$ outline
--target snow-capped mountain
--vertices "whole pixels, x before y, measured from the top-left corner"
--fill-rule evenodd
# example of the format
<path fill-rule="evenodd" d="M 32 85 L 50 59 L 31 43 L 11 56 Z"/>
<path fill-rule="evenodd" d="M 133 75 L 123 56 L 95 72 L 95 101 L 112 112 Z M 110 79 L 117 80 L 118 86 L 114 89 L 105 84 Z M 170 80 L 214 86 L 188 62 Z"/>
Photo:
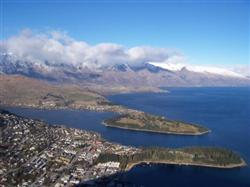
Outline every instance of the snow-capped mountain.
<path fill-rule="evenodd" d="M 93 84 L 128 86 L 152 86 L 156 87 L 173 86 L 243 86 L 250 85 L 250 79 L 234 72 L 220 68 L 197 66 L 193 66 L 180 64 L 160 63 L 142 63 L 139 65 L 134 66 L 126 64 L 126 63 L 100 67 L 96 68 L 84 66 L 78 66 L 68 63 L 52 63 L 48 61 L 42 62 L 38 62 L 30 60 L 23 60 L 19 59 L 13 54 L 2 53 L 0 56 L 0 73 L 5 74 L 18 74 L 38 79 L 43 79 L 49 81 L 68 83 Z"/>
<path fill-rule="evenodd" d="M 154 66 L 162 68 L 167 70 L 177 72 L 175 71 L 180 71 L 184 68 L 188 69 L 187 70 L 199 73 L 207 73 L 219 75 L 223 76 L 236 77 L 242 78 L 246 78 L 245 76 L 235 72 L 225 69 L 216 67 L 206 66 L 198 66 L 182 64 L 164 63 L 151 62 L 150 64 L 154 65 Z"/>

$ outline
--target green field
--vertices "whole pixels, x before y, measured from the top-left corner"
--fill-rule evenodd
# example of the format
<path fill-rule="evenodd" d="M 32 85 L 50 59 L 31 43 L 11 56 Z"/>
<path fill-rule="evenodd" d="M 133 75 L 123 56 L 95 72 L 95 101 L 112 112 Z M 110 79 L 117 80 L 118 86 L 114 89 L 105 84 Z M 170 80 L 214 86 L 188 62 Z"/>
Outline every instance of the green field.
<path fill-rule="evenodd" d="M 149 131 L 163 133 L 181 134 L 194 135 L 200 135 L 209 132 L 209 129 L 206 128 L 198 125 L 185 123 L 179 121 L 169 120 L 163 117 L 149 114 L 145 113 L 135 114 L 128 114 L 121 115 L 113 118 L 105 120 L 104 123 L 108 126 L 123 128 L 134 130 Z"/>

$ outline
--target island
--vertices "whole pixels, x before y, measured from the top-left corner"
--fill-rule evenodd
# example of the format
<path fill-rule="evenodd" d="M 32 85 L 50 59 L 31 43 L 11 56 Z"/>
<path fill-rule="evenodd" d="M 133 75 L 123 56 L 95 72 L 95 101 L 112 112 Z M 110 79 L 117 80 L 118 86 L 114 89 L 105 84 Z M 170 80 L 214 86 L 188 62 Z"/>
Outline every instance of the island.
<path fill-rule="evenodd" d="M 109 127 L 112 127 L 126 129 L 141 131 L 144 131 L 160 133 L 174 134 L 185 135 L 201 135 L 210 132 L 210 130 L 204 127 L 198 125 L 185 123 L 185 122 L 171 120 L 167 119 L 164 117 L 137 111 L 132 111 L 134 112 L 128 112 L 125 114 L 120 115 L 110 119 L 104 120 L 103 124 Z"/>
<path fill-rule="evenodd" d="M 72 186 L 80 184 L 87 184 L 91 181 L 93 186 L 98 179 L 127 171 L 135 165 L 142 163 L 158 163 L 182 165 L 189 165 L 222 168 L 227 168 L 242 167 L 246 165 L 245 161 L 237 154 L 230 150 L 221 148 L 207 147 L 201 147 L 179 148 L 174 149 L 166 148 L 139 148 L 112 143 L 104 139 L 97 133 L 78 129 L 70 128 L 60 125 L 50 125 L 42 121 L 19 116 L 4 110 L 0 110 L 0 186 Z"/>

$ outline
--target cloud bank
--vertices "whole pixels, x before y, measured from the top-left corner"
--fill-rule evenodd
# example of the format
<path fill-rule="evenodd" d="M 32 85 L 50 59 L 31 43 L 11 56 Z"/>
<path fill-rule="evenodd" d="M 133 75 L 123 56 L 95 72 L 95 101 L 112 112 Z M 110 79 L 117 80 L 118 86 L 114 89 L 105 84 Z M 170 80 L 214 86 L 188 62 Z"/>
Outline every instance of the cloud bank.
<path fill-rule="evenodd" d="M 19 59 L 32 61 L 36 63 L 44 64 L 46 61 L 52 64 L 70 64 L 76 66 L 98 67 L 117 64 L 127 63 L 136 66 L 146 62 L 161 62 L 178 63 L 184 61 L 183 55 L 176 51 L 164 48 L 158 48 L 147 46 L 138 46 L 130 48 L 126 48 L 121 45 L 113 43 L 102 43 L 95 45 L 91 45 L 83 41 L 73 39 L 64 32 L 53 31 L 45 33 L 35 33 L 28 29 L 22 31 L 17 35 L 0 42 L 0 51 L 3 53 L 10 53 L 15 55 Z"/>
<path fill-rule="evenodd" d="M 144 63 L 158 64 L 176 68 L 180 66 L 194 66 L 190 64 L 186 64 L 186 57 L 177 51 L 165 48 L 161 48 L 146 46 L 138 46 L 127 48 L 121 45 L 114 43 L 100 43 L 95 45 L 91 45 L 84 41 L 77 40 L 69 36 L 66 32 L 56 31 L 50 31 L 45 33 L 35 32 L 29 29 L 25 29 L 18 34 L 0 42 L 0 54 L 3 53 L 13 54 L 17 59 L 32 62 L 41 65 L 48 66 L 48 64 L 52 65 L 65 64 L 77 67 L 82 67 L 97 68 L 105 66 L 111 66 L 115 64 L 121 64 L 125 63 L 134 66 L 139 66 Z M 233 71 L 243 75 L 250 76 L 250 67 L 245 65 L 236 65 L 232 66 L 225 66 L 227 70 Z"/>
<path fill-rule="evenodd" d="M 246 65 L 235 65 L 227 68 L 237 73 L 250 77 L 250 64 Z"/>

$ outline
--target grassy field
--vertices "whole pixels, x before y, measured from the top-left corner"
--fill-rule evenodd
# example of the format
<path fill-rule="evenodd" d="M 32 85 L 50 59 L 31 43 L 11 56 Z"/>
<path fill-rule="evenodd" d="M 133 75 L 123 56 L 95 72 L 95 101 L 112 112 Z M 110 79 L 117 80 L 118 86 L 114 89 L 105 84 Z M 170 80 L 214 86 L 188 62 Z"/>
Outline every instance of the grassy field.
<path fill-rule="evenodd" d="M 0 104 L 3 104 L 15 106 L 39 106 L 43 104 L 53 104 L 63 106 L 63 105 L 76 104 L 82 105 L 86 104 L 98 104 L 96 103 L 101 102 L 108 101 L 104 97 L 97 93 L 89 90 L 89 89 L 74 85 L 55 85 L 42 81 L 20 76 L 6 76 L 8 75 L 0 76 Z"/>
<path fill-rule="evenodd" d="M 116 127 L 121 128 L 125 128 L 133 130 L 150 131 L 154 132 L 167 133 L 179 134 L 196 135 L 203 134 L 209 132 L 209 129 L 206 128 L 198 125 L 185 123 L 179 121 L 169 120 L 163 117 L 149 114 L 145 113 L 136 114 L 132 113 L 134 114 L 127 114 L 118 116 L 111 119 L 108 119 L 103 122 L 108 126 Z"/>

